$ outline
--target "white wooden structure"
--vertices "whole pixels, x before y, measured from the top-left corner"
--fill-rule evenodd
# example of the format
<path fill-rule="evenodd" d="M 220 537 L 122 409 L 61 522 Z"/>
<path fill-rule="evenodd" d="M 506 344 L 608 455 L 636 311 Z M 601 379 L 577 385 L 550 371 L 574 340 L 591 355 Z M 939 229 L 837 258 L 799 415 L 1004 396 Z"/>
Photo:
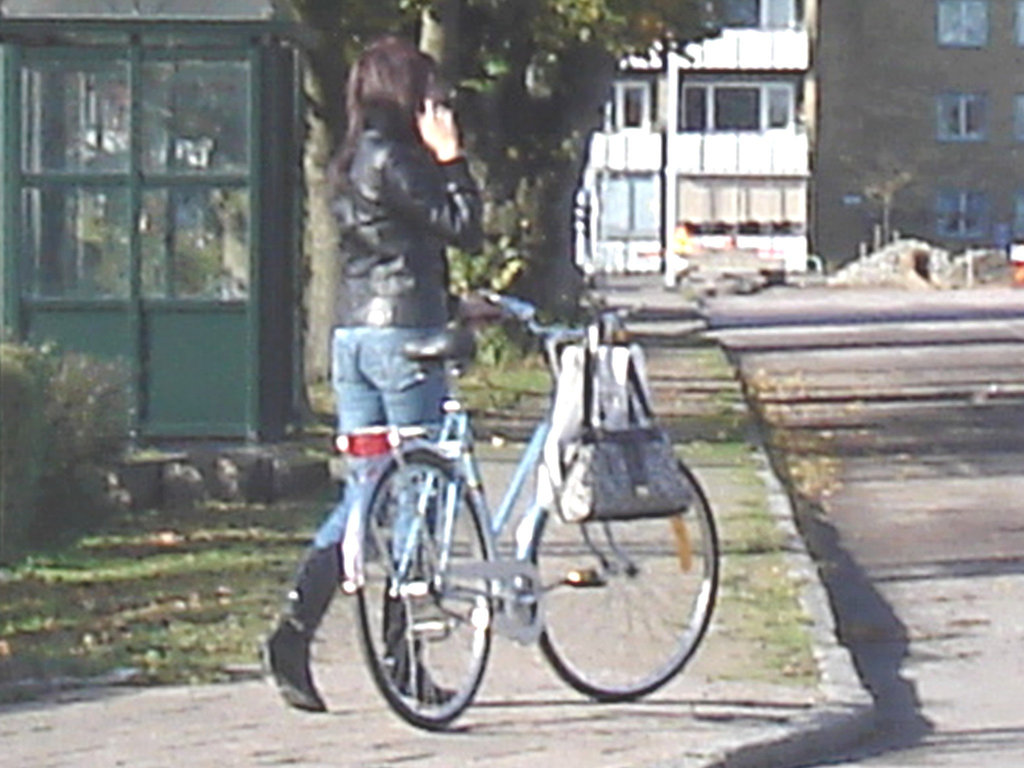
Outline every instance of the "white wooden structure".
<path fill-rule="evenodd" d="M 804 118 L 805 91 L 810 62 L 810 38 L 802 20 L 796 18 L 796 0 L 738 0 L 729 4 L 734 15 L 720 36 L 642 61 L 626 62 L 607 106 L 604 130 L 594 135 L 581 190 L 577 236 L 577 260 L 586 272 L 665 271 L 666 282 L 673 282 L 681 266 L 677 243 L 704 251 L 739 248 L 763 253 L 767 261 L 782 261 L 787 271 L 803 271 L 807 263 L 807 211 L 810 146 Z"/>

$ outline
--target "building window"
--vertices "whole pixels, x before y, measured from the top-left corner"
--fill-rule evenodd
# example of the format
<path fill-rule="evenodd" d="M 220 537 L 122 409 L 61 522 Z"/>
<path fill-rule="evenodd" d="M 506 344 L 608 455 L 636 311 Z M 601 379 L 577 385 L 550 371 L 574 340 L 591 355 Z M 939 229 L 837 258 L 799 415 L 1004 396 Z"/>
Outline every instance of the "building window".
<path fill-rule="evenodd" d="M 987 195 L 981 192 L 964 190 L 945 190 L 938 193 L 936 205 L 937 221 L 937 232 L 940 237 L 967 239 L 984 237 L 988 233 L 989 225 L 990 202 Z"/>
<path fill-rule="evenodd" d="M 1015 240 L 1019 241 L 1024 240 L 1024 191 L 1020 191 L 1015 194 L 1014 207 L 1013 236 Z"/>
<path fill-rule="evenodd" d="M 779 129 L 788 127 L 791 121 L 792 107 L 792 90 L 785 87 L 768 87 L 767 92 L 767 129 Z"/>
<path fill-rule="evenodd" d="M 988 41 L 988 0 L 938 0 L 937 13 L 937 40 L 939 45 L 953 47 L 981 47 L 986 45 Z"/>
<path fill-rule="evenodd" d="M 1024 46 L 1024 0 L 1019 0 L 1016 4 L 1016 41 L 1018 46 Z"/>
<path fill-rule="evenodd" d="M 937 96 L 937 136 L 942 141 L 980 141 L 986 139 L 987 125 L 987 101 L 984 94 L 976 93 L 950 93 Z"/>
<path fill-rule="evenodd" d="M 719 21 L 724 28 L 784 29 L 796 26 L 797 20 L 797 3 L 793 0 L 719 0 Z"/>
<path fill-rule="evenodd" d="M 683 114 L 680 124 L 684 131 L 699 132 L 704 132 L 708 128 L 707 113 L 707 89 L 702 87 L 689 87 L 684 89 L 684 97 L 682 101 Z"/>
<path fill-rule="evenodd" d="M 714 92 L 714 129 L 721 131 L 757 131 L 760 127 L 760 89 L 753 87 L 729 87 L 727 88 L 716 88 Z"/>
<path fill-rule="evenodd" d="M 1014 128 L 1014 135 L 1017 141 L 1024 141 L 1024 94 L 1017 94 L 1015 97 Z"/>
<path fill-rule="evenodd" d="M 611 126 L 612 130 L 635 129 L 650 129 L 652 109 L 651 98 L 651 89 L 646 82 L 625 81 L 617 83 L 613 86 L 613 95 L 611 103 Z"/>
<path fill-rule="evenodd" d="M 682 131 L 691 132 L 720 131 L 741 132 L 757 132 L 773 129 L 784 129 L 793 125 L 794 101 L 794 91 L 791 86 L 782 84 L 764 85 L 731 85 L 684 85 L 681 101 L 680 127 Z"/>
<path fill-rule="evenodd" d="M 760 0 L 721 0 L 719 7 L 720 22 L 724 27 L 757 28 L 760 24 Z"/>
<path fill-rule="evenodd" d="M 656 177 L 652 175 L 636 175 L 616 174 L 603 177 L 599 183 L 601 222 L 599 237 L 604 238 L 647 238 L 656 239 L 660 233 L 660 196 Z"/>

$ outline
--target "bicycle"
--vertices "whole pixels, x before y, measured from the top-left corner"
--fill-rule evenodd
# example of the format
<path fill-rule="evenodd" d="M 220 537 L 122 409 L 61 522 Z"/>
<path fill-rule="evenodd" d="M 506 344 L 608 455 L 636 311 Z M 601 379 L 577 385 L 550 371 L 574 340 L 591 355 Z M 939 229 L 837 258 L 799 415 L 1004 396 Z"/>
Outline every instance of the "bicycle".
<path fill-rule="evenodd" d="M 680 672 L 696 651 L 709 626 L 718 588 L 719 557 L 716 527 L 708 501 L 693 473 L 681 463 L 694 493 L 688 510 L 668 518 L 576 524 L 555 521 L 533 500 L 516 524 L 514 553 L 504 552 L 498 545 L 522 493 L 536 469 L 551 425 L 550 412 L 540 421 L 525 447 L 499 506 L 491 513 L 475 453 L 470 414 L 453 398 L 447 402 L 438 434 L 417 428 L 363 430 L 341 439 L 343 448 L 354 456 L 372 457 L 363 503 L 349 518 L 342 545 L 343 591 L 355 595 L 360 642 L 376 686 L 392 709 L 409 724 L 429 730 L 444 729 L 470 705 L 483 680 L 494 630 L 522 644 L 536 643 L 559 677 L 579 692 L 599 702 L 632 701 L 657 690 Z M 490 299 L 541 341 L 553 380 L 557 382 L 560 349 L 583 340 L 587 330 L 538 323 L 532 304 L 497 294 Z M 406 351 L 415 358 L 451 362 L 467 352 L 451 335 L 443 342 Z"/>

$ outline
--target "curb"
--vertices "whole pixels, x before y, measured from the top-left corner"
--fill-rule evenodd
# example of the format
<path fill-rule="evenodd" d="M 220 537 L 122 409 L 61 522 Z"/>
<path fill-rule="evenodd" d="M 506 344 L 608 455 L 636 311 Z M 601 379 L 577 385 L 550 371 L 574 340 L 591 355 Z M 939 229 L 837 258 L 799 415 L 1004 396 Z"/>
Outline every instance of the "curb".
<path fill-rule="evenodd" d="M 819 687 L 825 702 L 785 724 L 765 729 L 761 736 L 717 748 L 714 755 L 704 763 L 704 768 L 764 768 L 767 764 L 777 768 L 794 767 L 834 754 L 846 747 L 852 746 L 875 725 L 875 702 L 861 681 L 848 650 L 837 641 L 835 620 L 827 593 L 804 541 L 797 529 L 793 509 L 786 491 L 774 472 L 762 445 L 755 444 L 756 457 L 760 464 L 770 512 L 786 539 L 786 555 L 792 576 L 803 585 L 800 600 L 809 617 L 813 648 L 821 679 Z"/>

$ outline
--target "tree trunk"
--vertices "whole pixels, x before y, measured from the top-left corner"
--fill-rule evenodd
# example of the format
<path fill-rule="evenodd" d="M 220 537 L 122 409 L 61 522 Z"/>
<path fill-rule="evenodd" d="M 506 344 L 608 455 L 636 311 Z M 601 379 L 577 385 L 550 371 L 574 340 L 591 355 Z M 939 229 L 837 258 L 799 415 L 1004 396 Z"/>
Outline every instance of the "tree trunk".
<path fill-rule="evenodd" d="M 344 86 L 346 70 L 344 50 L 347 37 L 342 24 L 342 8 L 333 0 L 295 3 L 299 16 L 321 36 L 317 46 L 306 52 L 308 66 L 305 70 L 303 84 L 306 106 L 307 137 L 304 146 L 305 204 L 306 224 L 303 241 L 303 286 L 302 301 L 303 323 L 303 374 L 308 403 L 310 388 L 326 380 L 329 370 L 329 340 L 333 322 L 335 298 L 340 273 L 335 226 L 329 207 L 325 170 L 337 139 L 344 127 Z"/>
<path fill-rule="evenodd" d="M 539 304 L 560 314 L 571 314 L 576 307 L 583 284 L 583 277 L 574 260 L 573 212 L 576 194 L 587 158 L 590 136 L 600 126 L 602 111 L 615 70 L 615 58 L 606 51 L 595 46 L 582 45 L 562 52 L 556 82 L 563 84 L 561 90 L 554 92 L 548 111 L 550 145 L 542 166 L 535 168 L 527 176 L 532 179 L 530 209 L 536 231 L 530 256 L 530 265 L 521 284 L 522 291 Z"/>
<path fill-rule="evenodd" d="M 306 287 L 303 306 L 305 321 L 304 350 L 305 379 L 307 387 L 326 381 L 330 367 L 329 342 L 334 320 L 335 296 L 340 277 L 340 263 L 337 257 L 337 234 L 334 220 L 330 212 L 325 169 L 333 143 L 325 123 L 309 111 L 308 116 L 308 136 L 305 146 L 304 167 L 306 178 L 306 202 L 307 224 L 304 241 Z"/>

